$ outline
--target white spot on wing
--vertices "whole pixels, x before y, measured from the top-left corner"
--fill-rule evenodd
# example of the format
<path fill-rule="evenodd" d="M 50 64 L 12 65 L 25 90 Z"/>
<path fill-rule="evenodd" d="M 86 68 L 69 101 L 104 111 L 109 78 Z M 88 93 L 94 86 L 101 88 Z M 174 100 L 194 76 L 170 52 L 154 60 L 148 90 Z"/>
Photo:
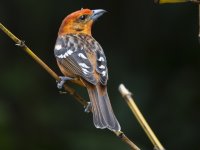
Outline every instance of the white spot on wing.
<path fill-rule="evenodd" d="M 63 47 L 59 44 L 55 46 L 55 50 L 59 50 Z"/>
<path fill-rule="evenodd" d="M 65 59 L 68 55 L 67 51 L 64 55 L 64 57 Z"/>
<path fill-rule="evenodd" d="M 67 53 L 56 56 L 59 58 L 65 58 L 70 55 L 66 52 Z"/>
<path fill-rule="evenodd" d="M 82 70 L 84 74 L 88 74 L 89 72 L 87 69 L 83 68 L 82 69 Z"/>
<path fill-rule="evenodd" d="M 88 66 L 84 63 L 79 63 L 80 66 L 84 68 L 91 68 Z"/>
<path fill-rule="evenodd" d="M 105 67 L 106 66 L 102 65 L 98 67 L 101 69 L 105 69 Z"/>
<path fill-rule="evenodd" d="M 70 55 L 74 52 L 72 50 L 68 50 L 67 53 L 69 55 Z"/>
<path fill-rule="evenodd" d="M 100 61 L 105 61 L 103 57 L 101 57 L 97 60 Z"/>
<path fill-rule="evenodd" d="M 56 57 L 61 58 L 62 58 L 62 55 L 59 55 Z"/>
<path fill-rule="evenodd" d="M 84 59 L 88 59 L 87 58 L 83 53 L 79 53 L 78 56 Z"/>
<path fill-rule="evenodd" d="M 106 71 L 103 71 L 102 74 L 104 77 L 106 75 Z"/>
<path fill-rule="evenodd" d="M 64 58 L 65 57 L 62 53 L 61 55 L 56 56 L 59 58 Z"/>

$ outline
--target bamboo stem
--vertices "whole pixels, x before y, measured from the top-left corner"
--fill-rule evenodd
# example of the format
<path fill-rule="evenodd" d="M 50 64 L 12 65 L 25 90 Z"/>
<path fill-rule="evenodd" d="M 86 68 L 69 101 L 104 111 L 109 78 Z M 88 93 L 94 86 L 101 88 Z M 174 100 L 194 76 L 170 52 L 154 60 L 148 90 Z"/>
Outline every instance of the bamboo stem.
<path fill-rule="evenodd" d="M 132 96 L 131 91 L 130 93 L 122 83 L 119 87 L 119 90 L 122 96 L 127 103 L 130 108 L 135 116 L 137 120 L 143 129 L 154 146 L 154 149 L 157 150 L 165 150 L 161 143 L 160 143 L 158 139 L 150 127 L 140 111 L 133 99 Z"/>
<path fill-rule="evenodd" d="M 199 23 L 199 30 L 198 39 L 200 44 L 200 3 L 198 6 L 198 17 L 199 21 L 198 19 Z"/>
<path fill-rule="evenodd" d="M 200 0 L 154 0 L 154 2 L 160 4 L 173 3 L 182 3 L 189 2 L 196 3 L 200 3 Z"/>
<path fill-rule="evenodd" d="M 136 146 L 138 145 L 133 144 L 135 143 L 131 141 L 122 131 L 117 131 L 119 132 L 114 132 L 116 135 L 118 137 L 124 142 L 130 146 L 133 150 L 139 150 L 141 149 Z"/>
<path fill-rule="evenodd" d="M 178 3 L 189 2 L 191 0 L 154 0 L 154 2 L 160 4 L 173 3 Z"/>
<path fill-rule="evenodd" d="M 0 23 L 0 29 L 9 37 L 15 42 L 17 46 L 19 46 L 35 61 L 44 69 L 52 76 L 55 80 L 60 81 L 60 79 L 58 75 L 47 65 L 35 54 L 34 54 L 30 48 L 25 45 L 24 41 L 23 41 L 18 38 L 4 26 L 2 25 L 4 24 Z M 65 83 L 64 86 L 64 90 L 74 97 L 77 101 L 85 107 L 88 105 L 87 101 L 78 94 L 74 89 L 70 87 Z M 124 142 L 128 145 L 129 145 L 132 150 L 141 150 L 127 137 L 126 136 L 123 132 L 119 131 L 120 132 L 112 132 Z M 90 111 L 92 112 L 91 109 Z"/>

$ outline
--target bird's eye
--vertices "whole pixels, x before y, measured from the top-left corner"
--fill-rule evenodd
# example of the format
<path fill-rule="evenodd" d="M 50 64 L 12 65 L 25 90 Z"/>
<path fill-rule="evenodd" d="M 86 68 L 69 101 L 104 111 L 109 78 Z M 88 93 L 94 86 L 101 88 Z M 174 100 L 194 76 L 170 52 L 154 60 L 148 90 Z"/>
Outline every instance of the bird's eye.
<path fill-rule="evenodd" d="M 87 15 L 83 15 L 78 18 L 82 21 L 84 21 L 87 17 Z"/>

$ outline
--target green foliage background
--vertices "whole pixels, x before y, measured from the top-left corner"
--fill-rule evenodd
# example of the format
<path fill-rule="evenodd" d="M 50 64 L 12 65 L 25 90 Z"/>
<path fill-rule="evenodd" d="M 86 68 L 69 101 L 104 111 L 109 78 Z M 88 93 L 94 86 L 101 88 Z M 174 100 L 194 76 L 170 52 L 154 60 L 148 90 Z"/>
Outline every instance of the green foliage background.
<path fill-rule="evenodd" d="M 58 73 L 61 74 L 56 65 L 53 51 L 58 29 L 63 18 L 68 14 L 81 8 L 89 8 L 94 9 L 101 8 L 108 11 L 94 26 L 93 35 L 100 43 L 104 49 L 108 60 L 109 74 L 109 78 L 108 89 L 114 110 L 121 124 L 123 130 L 142 150 L 152 149 L 152 145 L 123 100 L 118 92 L 118 85 L 123 82 L 134 94 L 136 102 L 163 145 L 168 149 L 181 150 L 196 149 L 200 149 L 199 139 L 200 93 L 200 49 L 197 36 L 198 34 L 198 10 L 196 5 L 188 3 L 182 4 L 160 5 L 155 5 L 152 0 L 148 1 L 142 0 L 125 1 L 107 0 L 54 0 L 49 1 L 23 0 L 11 1 L 1 0 L 0 5 L 0 21 L 10 29 L 11 31 L 22 39 L 26 40 L 26 44 L 50 66 Z M 116 138 L 109 130 L 98 130 L 94 128 L 91 114 L 87 115 L 82 111 L 84 110 L 73 98 L 68 95 L 59 95 L 55 81 L 7 37 L 0 31 L 0 150 L 59 150 L 63 149 L 70 150 L 95 150 L 107 149 L 124 150 L 128 150 L 129 147 Z M 74 87 L 79 91 L 87 98 L 87 93 L 85 89 Z"/>

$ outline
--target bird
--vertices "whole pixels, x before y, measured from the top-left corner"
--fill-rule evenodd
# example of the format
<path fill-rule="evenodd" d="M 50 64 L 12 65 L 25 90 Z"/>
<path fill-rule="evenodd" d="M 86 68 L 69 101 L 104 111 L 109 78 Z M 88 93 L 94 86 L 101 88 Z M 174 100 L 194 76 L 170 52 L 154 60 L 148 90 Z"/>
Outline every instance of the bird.
<path fill-rule="evenodd" d="M 54 53 L 58 66 L 60 70 L 64 76 L 60 76 L 61 81 L 57 84 L 58 88 L 62 88 L 63 84 L 68 80 L 69 80 L 81 86 L 86 87 L 89 97 L 92 111 L 93 115 L 93 122 L 96 128 L 103 129 L 107 128 L 112 131 L 120 131 L 121 129 L 120 125 L 113 111 L 108 94 L 107 89 L 108 74 L 107 61 L 103 50 L 101 46 L 93 37 L 91 32 L 93 24 L 99 17 L 103 15 L 106 11 L 102 9 L 97 9 L 93 10 L 89 9 L 81 9 L 70 14 L 64 18 L 58 31 L 58 35 L 54 49 Z"/>

